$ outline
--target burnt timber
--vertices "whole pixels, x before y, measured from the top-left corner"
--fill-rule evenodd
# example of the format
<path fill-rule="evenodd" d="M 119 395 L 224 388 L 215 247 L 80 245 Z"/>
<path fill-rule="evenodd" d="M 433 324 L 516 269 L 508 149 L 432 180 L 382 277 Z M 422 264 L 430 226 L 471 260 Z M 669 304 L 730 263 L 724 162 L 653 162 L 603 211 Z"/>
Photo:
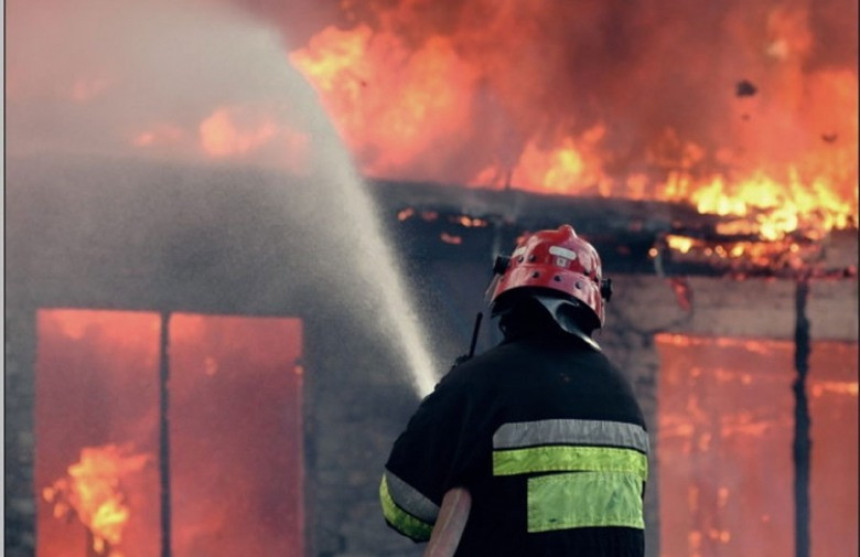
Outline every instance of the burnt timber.
<path fill-rule="evenodd" d="M 206 168 L 132 160 L 67 158 L 42 161 L 35 158 L 9 159 L 7 174 L 7 279 L 14 284 L 20 279 L 31 289 L 50 288 L 67 276 L 90 276 L 93 282 L 80 302 L 98 302 L 99 292 L 143 277 L 163 299 L 154 306 L 176 308 L 180 300 L 201 298 L 212 284 L 229 285 L 235 306 L 245 305 L 234 293 L 263 288 L 262 277 L 279 275 L 283 261 L 311 255 L 301 233 L 313 219 L 325 219 L 326 205 L 339 202 L 319 195 L 313 180 L 238 167 Z M 411 260 L 490 261 L 524 232 L 570 223 L 602 253 L 606 273 L 682 276 L 731 276 L 737 269 L 718 262 L 680 259 L 664 246 L 667 234 L 683 235 L 711 242 L 740 240 L 717 234 L 718 216 L 700 214 L 689 204 L 607 198 L 586 198 L 528 193 L 516 190 L 488 190 L 441 184 L 368 181 L 368 189 L 378 205 L 384 228 Z M 742 276 L 792 277 L 793 270 L 772 266 L 744 269 Z M 849 260 L 823 268 L 828 277 L 856 277 L 856 266 Z M 833 233 L 843 251 L 856 252 L 857 229 Z M 122 298 L 128 301 L 142 295 L 139 286 Z M 210 301 L 220 307 L 231 302 L 220 297 Z M 290 272 L 282 273 L 278 280 L 290 282 Z M 463 217 L 474 220 L 464 227 Z M 254 312 L 268 313 L 262 306 Z"/>

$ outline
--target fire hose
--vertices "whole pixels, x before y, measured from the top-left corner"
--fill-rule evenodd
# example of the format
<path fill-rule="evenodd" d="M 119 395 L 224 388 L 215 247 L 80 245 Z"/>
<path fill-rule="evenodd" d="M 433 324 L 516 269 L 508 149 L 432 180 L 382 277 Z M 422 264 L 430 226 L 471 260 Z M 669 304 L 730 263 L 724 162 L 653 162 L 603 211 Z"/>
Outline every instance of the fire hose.
<path fill-rule="evenodd" d="M 465 488 L 457 487 L 451 489 L 444 495 L 437 521 L 432 531 L 428 545 L 422 557 L 452 557 L 455 553 L 466 525 L 471 508 L 471 495 Z M 467 354 L 458 358 L 457 365 L 473 358 L 475 350 L 483 314 L 479 312 L 476 317 L 469 350 Z"/>
<path fill-rule="evenodd" d="M 450 490 L 444 495 L 438 518 L 431 534 L 431 538 L 422 557 L 451 557 L 455 554 L 467 522 L 471 507 L 471 496 L 467 489 L 458 487 Z"/>

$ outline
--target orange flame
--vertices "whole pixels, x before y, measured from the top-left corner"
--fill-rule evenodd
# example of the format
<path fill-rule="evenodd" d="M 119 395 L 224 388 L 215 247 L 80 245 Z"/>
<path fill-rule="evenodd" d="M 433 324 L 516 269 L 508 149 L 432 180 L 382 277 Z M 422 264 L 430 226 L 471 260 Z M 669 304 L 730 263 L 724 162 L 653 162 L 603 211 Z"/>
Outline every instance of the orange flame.
<path fill-rule="evenodd" d="M 111 444 L 100 447 L 82 448 L 80 461 L 68 467 L 67 476 L 59 479 L 42 491 L 43 499 L 54 504 L 54 516 L 58 518 L 74 516 L 92 533 L 94 550 L 101 555 L 108 548 L 110 557 L 121 557 L 121 554 L 111 548 L 121 543 L 123 530 L 129 519 L 131 511 L 122 488 L 122 481 L 131 474 L 141 471 L 153 458 L 148 454 L 132 454 L 129 446 L 121 447 Z"/>
<path fill-rule="evenodd" d="M 673 93 L 653 65 L 600 68 L 626 82 L 623 91 L 611 85 L 599 90 L 564 88 L 566 63 L 580 61 L 587 53 L 565 52 L 564 36 L 551 33 L 567 19 L 588 29 L 589 17 L 599 22 L 605 8 L 573 11 L 472 1 L 448 20 L 421 2 L 403 1 L 360 13 L 352 2 L 342 5 L 355 24 L 350 28 L 327 27 L 312 37 L 306 46 L 290 53 L 290 60 L 313 84 L 366 175 L 465 183 L 478 187 L 512 187 L 542 192 L 691 202 L 700 212 L 737 216 L 734 226 L 771 241 L 798 230 L 818 239 L 831 229 L 857 226 L 858 89 L 856 68 L 846 63 L 809 65 L 819 42 L 831 40 L 814 27 L 813 16 L 803 7 L 765 7 L 745 15 L 727 8 L 724 25 L 727 57 L 718 62 L 747 69 L 757 78 L 753 93 L 731 95 L 731 81 L 723 92 L 706 89 L 715 80 L 700 72 L 726 72 L 709 61 L 697 59 L 692 46 L 680 55 L 667 35 L 646 54 L 680 56 L 695 87 L 688 102 L 698 108 L 693 124 L 641 116 L 628 108 L 628 99 L 650 94 L 651 105 L 666 105 L 665 115 L 675 108 L 656 96 Z M 645 137 L 634 150 L 624 150 L 631 129 Z M 575 115 L 586 108 L 598 115 L 590 123 Z M 637 85 L 652 89 L 636 92 Z"/>
<path fill-rule="evenodd" d="M 511 180 L 519 185 L 523 189 L 549 193 L 607 195 L 611 194 L 611 180 L 603 173 L 599 156 L 595 151 L 606 130 L 604 126 L 599 125 L 587 130 L 577 141 L 570 137 L 565 137 L 558 143 L 547 148 L 539 145 L 537 141 L 532 140 L 527 144 L 511 174 Z M 470 185 L 488 185 L 499 186 L 497 169 L 489 166 L 470 181 Z M 488 183 L 488 176 L 497 176 L 496 180 Z"/>
<path fill-rule="evenodd" d="M 160 123 L 155 125 L 151 128 L 136 135 L 132 141 L 135 146 L 143 148 L 159 145 L 174 145 L 178 144 L 185 139 L 186 134 L 181 128 L 169 123 Z"/>
<path fill-rule="evenodd" d="M 450 153 L 457 145 L 452 141 L 470 119 L 471 102 L 466 90 L 474 85 L 475 76 L 472 68 L 460 59 L 451 41 L 443 37 L 432 37 L 414 52 L 397 34 L 389 32 L 374 33 L 369 26 L 362 24 L 349 31 L 328 27 L 313 37 L 307 47 L 290 53 L 290 60 L 317 88 L 337 127 L 349 146 L 361 159 L 364 173 L 371 176 L 397 176 L 417 165 L 428 152 L 440 150 Z"/>
<path fill-rule="evenodd" d="M 277 134 L 277 128 L 272 122 L 264 121 L 255 126 L 243 129 L 236 123 L 232 112 L 224 107 L 217 110 L 200 124 L 201 143 L 205 152 L 214 157 L 221 157 L 244 154 L 257 148 L 271 140 Z"/>
<path fill-rule="evenodd" d="M 188 129 L 169 122 L 158 122 L 130 137 L 130 143 L 140 149 L 195 150 L 212 159 L 248 159 L 253 156 L 273 166 L 285 168 L 294 173 L 304 173 L 307 169 L 310 143 L 308 135 L 295 130 L 268 114 L 269 108 L 249 105 L 221 106 L 201 120 L 195 129 Z"/>

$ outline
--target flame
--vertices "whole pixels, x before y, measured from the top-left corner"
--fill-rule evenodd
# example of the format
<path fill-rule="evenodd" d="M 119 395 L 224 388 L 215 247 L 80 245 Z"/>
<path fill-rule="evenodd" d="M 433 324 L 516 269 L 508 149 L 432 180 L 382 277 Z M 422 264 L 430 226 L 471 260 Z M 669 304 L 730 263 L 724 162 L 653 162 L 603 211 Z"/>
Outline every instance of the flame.
<path fill-rule="evenodd" d="M 789 554 L 793 549 L 780 533 L 792 527 L 790 489 L 761 490 L 763 477 L 768 485 L 791 485 L 795 397 L 791 388 L 795 379 L 794 342 L 786 340 L 699 337 L 660 333 L 654 337 L 661 363 L 659 392 L 662 403 L 658 417 L 659 473 L 662 479 L 660 504 L 662 550 L 671 555 L 766 555 Z M 846 490 L 856 491 L 856 425 L 853 419 L 857 413 L 857 342 L 814 341 L 807 383 L 812 430 L 810 490 L 814 493 L 809 511 L 820 519 L 812 524 L 813 554 L 839 554 L 839 544 L 852 536 L 857 524 L 857 507 L 845 509 L 834 504 Z"/>
<path fill-rule="evenodd" d="M 443 231 L 440 236 L 441 241 L 449 244 L 458 245 L 462 244 L 462 237 L 454 235 L 449 234 Z"/>
<path fill-rule="evenodd" d="M 312 84 L 363 175 L 377 178 L 418 180 L 581 196 L 598 196 L 691 203 L 701 212 L 723 216 L 720 232 L 778 242 L 797 232 L 816 241 L 833 229 L 858 226 L 858 117 L 857 28 L 835 0 L 776 4 L 760 0 L 720 2 L 704 19 L 698 4 L 655 0 L 622 6 L 612 2 L 504 2 L 464 0 L 446 9 L 429 0 L 342 1 L 332 21 L 284 23 L 286 37 L 310 37 L 288 52 L 276 52 L 277 62 L 290 63 Z M 123 139 L 138 149 L 220 160 L 275 160 L 303 172 L 309 138 L 282 121 L 283 109 L 292 105 L 282 89 L 251 86 L 252 96 L 207 94 L 203 105 L 174 117 L 175 107 L 191 106 L 179 90 L 135 87 L 149 95 L 164 94 L 171 99 L 167 113 L 154 113 L 130 91 L 137 83 L 166 84 L 170 79 L 147 79 L 85 50 L 86 57 L 62 50 L 66 19 L 42 8 L 32 8 L 39 34 L 19 30 L 15 38 L 50 37 L 60 65 L 46 79 L 33 70 L 41 53 L 53 51 L 40 41 L 10 59 L 9 91 L 14 107 L 30 109 L 31 97 L 63 98 L 62 109 L 89 122 L 85 109 L 102 104 L 122 115 L 105 119 L 119 124 Z M 104 44 L 104 37 L 85 25 L 88 44 Z M 289 22 L 301 8 L 285 8 L 274 21 Z M 118 102 L 126 96 L 146 110 L 139 115 Z M 224 65 L 211 70 L 219 79 L 200 81 L 200 88 L 221 81 Z M 224 59 L 213 49 L 211 60 Z"/>
<path fill-rule="evenodd" d="M 852 397 L 858 397 L 858 382 L 854 381 L 821 381 L 812 386 L 811 391 L 814 398 L 819 398 L 826 393 L 841 395 L 846 395 Z"/>
<path fill-rule="evenodd" d="M 403 169 L 418 164 L 423 154 L 433 150 L 442 150 L 450 153 L 455 143 L 450 140 L 459 134 L 464 123 L 470 120 L 471 102 L 466 91 L 474 85 L 475 76 L 471 67 L 460 59 L 451 41 L 443 37 L 430 37 L 419 49 L 411 50 L 402 38 L 392 32 L 375 33 L 368 25 L 362 24 L 349 31 L 328 26 L 312 38 L 307 47 L 290 53 L 290 60 L 316 87 L 333 117 L 334 122 L 349 146 L 363 161 L 363 172 L 370 176 L 398 176 Z"/>
<path fill-rule="evenodd" d="M 140 149 L 170 149 L 195 147 L 207 157 L 213 159 L 247 159 L 251 156 L 268 153 L 274 164 L 300 174 L 306 171 L 309 159 L 310 138 L 307 134 L 294 130 L 269 114 L 275 111 L 267 107 L 244 105 L 218 107 L 197 124 L 196 129 L 184 127 L 168 122 L 158 122 L 134 134 L 129 140 L 131 144 Z"/>
<path fill-rule="evenodd" d="M 522 189 L 541 192 L 566 194 L 589 193 L 609 196 L 611 189 L 611 182 L 603 172 L 594 149 L 605 133 L 605 126 L 598 125 L 584 133 L 578 141 L 566 136 L 558 144 L 545 149 L 535 140 L 531 140 L 525 147 L 511 175 L 511 180 L 519 185 Z M 482 185 L 479 179 L 489 175 L 489 169 L 485 169 L 468 183 L 475 185 Z M 501 185 L 497 183 L 490 185 Z"/>
<path fill-rule="evenodd" d="M 220 108 L 202 121 L 199 127 L 202 148 L 212 157 L 222 157 L 234 155 L 241 155 L 256 149 L 270 141 L 277 134 L 277 128 L 272 122 L 264 121 L 255 126 L 241 128 L 235 121 L 234 111 L 227 108 Z"/>
<path fill-rule="evenodd" d="M 169 146 L 179 144 L 184 141 L 187 135 L 183 129 L 170 123 L 157 123 L 147 130 L 139 133 L 132 139 L 132 143 L 136 146 L 142 148 L 160 145 L 165 145 Z"/>
<path fill-rule="evenodd" d="M 722 215 L 751 216 L 750 220 L 739 221 L 741 225 L 723 225 L 718 231 L 727 234 L 745 233 L 758 235 L 767 240 L 779 240 L 801 227 L 810 236 L 820 238 L 829 230 L 836 228 L 843 229 L 851 226 L 854 213 L 851 205 L 837 196 L 833 187 L 822 177 L 805 183 L 796 167 L 789 167 L 787 179 L 778 181 L 762 172 L 732 185 L 727 185 L 721 176 L 692 192 L 690 198 L 700 212 Z"/>
<path fill-rule="evenodd" d="M 153 459 L 148 454 L 133 454 L 130 446 L 110 445 L 82 448 L 79 462 L 68 467 L 66 476 L 57 480 L 50 486 L 43 488 L 42 495 L 45 500 L 54 504 L 54 516 L 58 518 L 74 516 L 93 534 L 93 550 L 102 555 L 107 549 L 109 557 L 121 557 L 120 553 L 112 548 L 122 542 L 123 530 L 129 519 L 131 511 L 122 488 L 123 480 L 130 475 L 140 471 Z"/>
<path fill-rule="evenodd" d="M 720 44 L 702 47 L 669 31 L 673 21 L 680 31 L 695 32 L 691 19 L 659 18 L 666 26 L 643 38 L 635 26 L 627 29 L 631 41 L 641 39 L 642 56 L 611 58 L 612 43 L 600 33 L 601 24 L 648 20 L 655 3 L 623 15 L 607 7 L 549 7 L 470 0 L 449 15 L 436 12 L 425 2 L 415 0 L 365 6 L 348 1 L 340 5 L 351 27 L 325 27 L 288 58 L 311 81 L 365 174 L 551 193 L 608 196 L 690 202 L 701 212 L 738 217 L 723 225 L 727 234 L 742 232 L 775 242 L 798 230 L 817 240 L 833 229 L 857 226 L 858 91 L 856 57 L 838 58 L 833 48 L 823 55 L 819 44 L 856 40 L 856 28 L 839 27 L 839 36 L 827 35 L 816 15 L 804 6 L 756 6 L 725 4 Z M 756 76 L 743 92 L 733 96 L 730 83 L 715 91 L 716 76 L 729 77 L 728 67 Z M 668 55 L 684 74 L 667 76 L 655 63 Z M 591 58 L 605 63 L 589 74 Z M 835 58 L 830 65 L 815 57 Z"/>
<path fill-rule="evenodd" d="M 730 227 L 718 227 L 717 231 L 730 236 L 714 239 L 696 238 L 682 235 L 670 234 L 665 237 L 666 245 L 674 254 L 673 258 L 679 262 L 705 263 L 714 268 L 724 268 L 742 275 L 746 272 L 766 270 L 770 272 L 794 272 L 818 261 L 822 256 L 822 245 L 808 239 L 800 241 L 790 236 L 773 238 L 765 242 L 761 241 L 757 231 L 749 231 L 749 222 L 742 222 Z M 840 270 L 846 276 L 856 275 L 856 270 L 852 268 Z M 650 251 L 651 258 L 659 256 L 659 249 Z M 736 234 L 740 234 L 743 239 L 737 240 L 731 238 Z"/>
<path fill-rule="evenodd" d="M 488 226 L 488 222 L 484 219 L 468 216 L 470 215 L 461 215 L 459 216 L 453 216 L 449 217 L 449 221 L 458 224 L 463 227 L 467 228 L 471 228 L 476 227 L 480 228 Z"/>

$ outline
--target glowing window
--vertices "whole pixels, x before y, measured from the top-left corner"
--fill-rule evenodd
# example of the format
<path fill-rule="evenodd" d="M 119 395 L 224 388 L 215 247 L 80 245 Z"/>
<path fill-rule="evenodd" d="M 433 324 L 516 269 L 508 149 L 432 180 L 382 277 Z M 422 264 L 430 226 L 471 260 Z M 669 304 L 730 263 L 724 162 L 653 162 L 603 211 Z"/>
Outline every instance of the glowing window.
<path fill-rule="evenodd" d="M 701 557 L 751 555 L 794 555 L 794 484 L 792 450 L 794 431 L 794 397 L 791 386 L 795 376 L 792 342 L 693 337 L 667 334 L 656 337 L 661 364 L 658 398 L 659 411 L 658 466 L 660 496 L 661 550 L 662 557 Z M 857 431 L 858 356 L 857 343 L 814 342 L 807 385 L 812 425 L 811 479 L 810 484 L 811 516 L 810 523 L 811 553 L 814 557 L 857 556 L 858 490 Z"/>
<path fill-rule="evenodd" d="M 172 554 L 177 557 L 288 554 L 303 554 L 303 468 L 300 355 L 303 338 L 300 319 L 231 317 L 172 314 L 168 330 L 171 524 Z M 39 557 L 113 555 L 148 557 L 160 554 L 161 520 L 159 464 L 161 317 L 158 313 L 73 310 L 41 310 L 38 315 L 38 348 L 36 368 L 36 437 L 37 553 Z"/>

